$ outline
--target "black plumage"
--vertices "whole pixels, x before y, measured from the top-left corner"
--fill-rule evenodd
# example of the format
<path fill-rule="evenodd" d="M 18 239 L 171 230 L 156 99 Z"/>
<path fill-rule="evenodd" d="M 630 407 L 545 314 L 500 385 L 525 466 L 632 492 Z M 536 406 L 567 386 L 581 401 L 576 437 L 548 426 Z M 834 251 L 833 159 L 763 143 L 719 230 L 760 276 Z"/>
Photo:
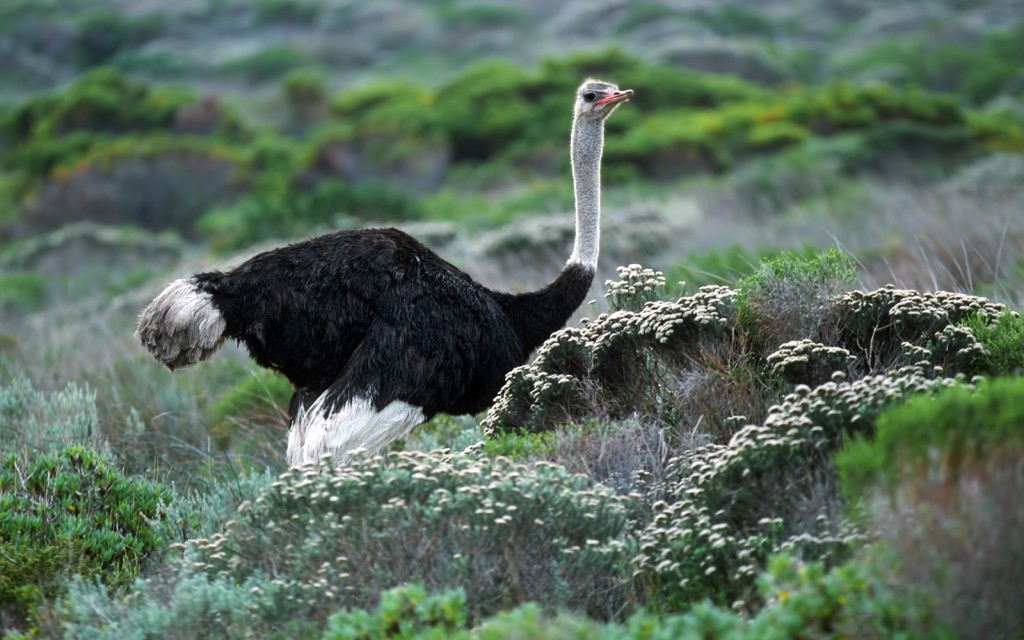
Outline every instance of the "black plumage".
<path fill-rule="evenodd" d="M 224 336 L 245 344 L 256 363 L 284 374 L 296 388 L 291 414 L 328 391 L 327 412 L 355 397 L 370 398 L 378 410 L 397 400 L 421 407 L 427 419 L 441 411 L 455 414 L 476 413 L 487 407 L 503 383 L 505 374 L 524 361 L 551 333 L 563 326 L 585 298 L 595 274 L 591 268 L 576 264 L 567 265 L 555 281 L 539 291 L 515 295 L 488 290 L 409 235 L 395 228 L 337 232 L 259 254 L 230 271 L 203 273 L 192 277 L 197 289 L 209 294 L 226 322 Z"/>

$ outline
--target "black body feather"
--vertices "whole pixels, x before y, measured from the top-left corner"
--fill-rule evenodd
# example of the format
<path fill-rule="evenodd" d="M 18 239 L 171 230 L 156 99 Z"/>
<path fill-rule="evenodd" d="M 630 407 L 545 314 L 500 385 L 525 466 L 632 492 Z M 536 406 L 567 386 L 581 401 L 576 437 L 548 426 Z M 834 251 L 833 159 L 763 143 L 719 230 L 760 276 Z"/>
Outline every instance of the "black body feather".
<path fill-rule="evenodd" d="M 394 228 L 336 232 L 257 255 L 231 271 L 198 274 L 192 278 L 198 289 L 209 293 L 226 323 L 225 335 L 244 343 L 257 363 L 284 374 L 297 389 L 290 408 L 292 418 L 328 389 L 326 412 L 356 397 L 370 399 L 378 410 L 397 400 L 421 407 L 427 419 L 439 412 L 455 414 L 475 413 L 487 408 L 504 382 L 505 373 L 526 361 L 530 353 L 565 323 L 583 301 L 595 276 L 592 268 L 569 263 L 554 282 L 538 291 L 517 295 L 495 292 L 482 286 L 409 235 Z"/>

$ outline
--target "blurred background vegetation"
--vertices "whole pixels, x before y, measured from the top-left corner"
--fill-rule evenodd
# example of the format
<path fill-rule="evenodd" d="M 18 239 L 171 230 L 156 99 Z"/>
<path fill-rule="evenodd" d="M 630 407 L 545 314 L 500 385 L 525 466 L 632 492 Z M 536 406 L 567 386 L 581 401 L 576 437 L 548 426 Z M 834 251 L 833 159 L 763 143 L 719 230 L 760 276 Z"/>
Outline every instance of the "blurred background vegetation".
<path fill-rule="evenodd" d="M 744 420 L 760 423 L 797 381 L 823 383 L 835 369 L 857 379 L 930 360 L 951 375 L 1020 373 L 1020 322 L 1009 315 L 946 319 L 918 335 L 888 342 L 882 356 L 866 347 L 875 337 L 847 326 L 818 336 L 827 299 L 843 290 L 884 286 L 985 296 L 1014 310 L 1024 306 L 1024 7 L 1019 0 L 766 0 L 759 2 L 527 0 L 513 4 L 486 0 L 187 0 L 171 4 L 125 0 L 4 0 L 0 5 L 0 437 L 0 490 L 16 496 L 0 507 L 23 510 L 18 527 L 37 527 L 32 504 L 71 504 L 96 477 L 156 513 L 141 524 L 126 512 L 108 514 L 84 544 L 74 533 L 86 521 L 67 511 L 44 550 L 20 548 L 0 565 L 0 624 L 26 628 L 26 611 L 67 591 L 64 572 L 107 576 L 101 585 L 75 584 L 69 609 L 37 615 L 31 625 L 69 633 L 58 621 L 129 615 L 114 598 L 101 605 L 92 589 L 123 589 L 146 571 L 145 556 L 176 541 L 218 533 L 239 503 L 255 498 L 281 470 L 288 382 L 257 368 L 233 345 L 205 365 L 171 375 L 149 359 L 132 339 L 135 314 L 168 280 L 197 270 L 230 266 L 259 250 L 331 229 L 399 225 L 491 287 L 522 291 L 550 280 L 568 255 L 573 229 L 568 140 L 572 91 L 590 75 L 633 89 L 636 97 L 609 120 L 604 162 L 604 228 L 601 270 L 584 317 L 627 307 L 601 294 L 619 266 L 642 263 L 665 272 L 661 290 L 632 303 L 694 295 L 705 284 L 737 287 L 736 337 L 709 336 L 698 373 L 672 374 L 693 352 L 626 359 L 646 387 L 619 389 L 596 369 L 584 377 L 591 396 L 556 395 L 511 426 L 570 422 L 565 433 L 495 433 L 480 451 L 529 461 L 553 460 L 572 469 L 595 447 L 585 434 L 597 429 L 600 441 L 651 445 L 652 423 L 676 444 L 724 446 Z M 888 588 L 863 557 L 840 574 L 764 560 L 786 540 L 736 520 L 727 524 L 736 534 L 713 559 L 741 553 L 760 558 L 761 582 L 716 583 L 702 563 L 640 572 L 666 596 L 619 591 L 600 601 L 602 619 L 621 617 L 635 604 L 676 613 L 702 597 L 736 607 L 771 627 L 786 611 L 755 610 L 790 593 L 801 615 L 819 615 L 821 590 L 870 611 L 875 604 L 860 584 L 882 593 Z M 371 610 L 386 581 L 377 576 L 355 600 L 365 611 L 332 617 L 336 637 L 373 628 L 397 610 L 421 607 L 412 625 L 459 624 L 495 610 L 457 594 L 392 593 Z M 481 440 L 477 419 L 442 416 L 397 449 L 464 448 Z M 672 493 L 648 486 L 629 515 L 667 548 L 692 548 L 655 527 L 652 504 Z M 564 373 L 573 333 L 518 379 L 522 385 Z M 524 595 L 584 612 L 594 596 L 545 583 Z M 725 610 L 703 610 L 671 624 L 739 628 Z M 154 608 L 196 577 L 176 575 L 171 585 L 138 587 Z M 964 329 L 989 347 L 987 356 L 947 356 Z M 517 609 L 501 626 L 541 629 L 535 611 Z M 223 603 L 247 599 L 214 580 L 202 596 Z M 897 540 L 911 524 L 886 511 L 879 526 Z M 47 494 L 17 470 L 66 478 Z M 807 275 L 822 254 L 843 269 Z M 39 567 L 40 583 L 23 589 L 27 566 Z M 261 627 L 232 627 L 240 634 L 282 628 L 279 619 Z M 515 416 L 515 388 L 496 412 Z M 951 533 L 944 551 L 967 567 Z M 845 556 L 829 551 L 805 556 L 835 563 Z M 788 346 L 782 342 L 810 337 L 828 344 Z M 882 460 L 866 443 L 856 456 Z M 602 546 L 633 534 L 608 532 Z M 637 550 L 610 546 L 608 558 Z"/>

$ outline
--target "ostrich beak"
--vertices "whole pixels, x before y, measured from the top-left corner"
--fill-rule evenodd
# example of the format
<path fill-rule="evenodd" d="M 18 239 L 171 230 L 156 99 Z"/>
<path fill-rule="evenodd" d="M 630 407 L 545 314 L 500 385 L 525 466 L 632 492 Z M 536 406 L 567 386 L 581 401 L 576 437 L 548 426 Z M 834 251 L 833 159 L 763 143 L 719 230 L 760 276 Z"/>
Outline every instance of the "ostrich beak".
<path fill-rule="evenodd" d="M 628 100 L 633 94 L 633 90 L 626 89 L 615 92 L 595 102 L 594 105 L 609 104 L 614 104 Z"/>

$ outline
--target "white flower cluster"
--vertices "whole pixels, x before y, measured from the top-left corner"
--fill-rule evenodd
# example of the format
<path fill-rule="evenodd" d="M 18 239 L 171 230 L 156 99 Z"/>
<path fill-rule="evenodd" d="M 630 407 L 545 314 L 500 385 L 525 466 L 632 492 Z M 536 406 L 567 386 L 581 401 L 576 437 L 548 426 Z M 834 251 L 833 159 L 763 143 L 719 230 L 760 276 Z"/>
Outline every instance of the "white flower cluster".
<path fill-rule="evenodd" d="M 720 341 L 734 321 L 732 303 L 735 293 L 727 287 L 709 286 L 675 301 L 647 300 L 639 310 L 620 310 L 602 314 L 582 328 L 569 328 L 556 332 L 541 346 L 533 363 L 518 368 L 509 373 L 504 386 L 482 424 L 487 430 L 524 427 L 534 430 L 544 430 L 584 412 L 582 389 L 592 389 L 596 395 L 611 399 L 628 397 L 630 390 L 639 386 L 656 386 L 656 374 L 659 369 L 694 356 L 708 343 Z M 637 287 L 659 287 L 656 273 L 633 266 L 623 269 L 624 281 L 612 285 L 613 289 L 628 291 Z"/>

